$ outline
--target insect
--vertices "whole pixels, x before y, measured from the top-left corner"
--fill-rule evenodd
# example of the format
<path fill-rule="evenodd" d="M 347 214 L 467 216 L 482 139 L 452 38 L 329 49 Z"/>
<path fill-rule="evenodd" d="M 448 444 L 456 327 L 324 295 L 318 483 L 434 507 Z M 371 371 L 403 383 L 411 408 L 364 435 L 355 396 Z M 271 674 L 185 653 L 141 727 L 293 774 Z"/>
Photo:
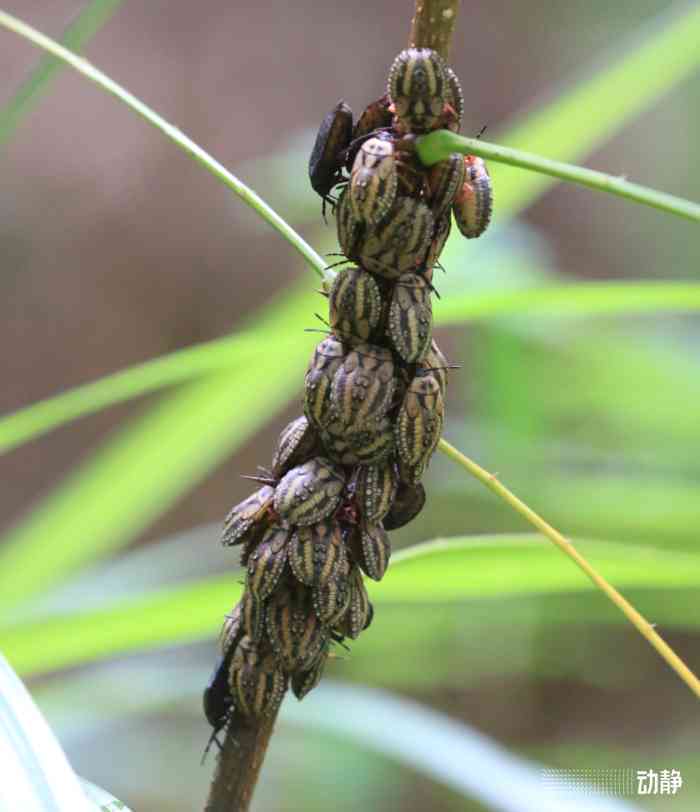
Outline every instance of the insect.
<path fill-rule="evenodd" d="M 426 499 L 425 489 L 420 482 L 414 484 L 403 481 L 399 481 L 395 498 L 390 509 L 384 518 L 382 524 L 386 530 L 394 530 L 404 526 L 414 519 L 424 507 Z"/>
<path fill-rule="evenodd" d="M 287 543 L 290 536 L 290 529 L 273 525 L 267 530 L 262 539 L 255 549 L 248 557 L 248 562 L 246 586 L 254 598 L 263 602 L 273 591 L 281 575 L 287 560 Z"/>
<path fill-rule="evenodd" d="M 267 614 L 267 634 L 278 660 L 286 670 L 293 673 L 298 670 L 306 671 L 313 667 L 328 641 L 328 632 L 314 610 L 312 603 L 310 590 L 300 584 L 290 585 L 286 588 L 276 590 L 271 599 Z"/>
<path fill-rule="evenodd" d="M 353 495 L 362 517 L 370 525 L 380 523 L 390 510 L 396 494 L 398 482 L 396 468 L 393 460 L 385 460 L 378 463 L 358 467 L 353 479 Z"/>
<path fill-rule="evenodd" d="M 318 131 L 309 162 L 309 176 L 312 187 L 323 199 L 323 215 L 325 220 L 325 207 L 327 203 L 334 207 L 334 201 L 330 194 L 333 188 L 343 181 L 342 167 L 343 163 L 343 153 L 350 143 L 353 129 L 352 111 L 342 99 L 325 117 Z"/>
<path fill-rule="evenodd" d="M 346 432 L 357 432 L 375 424 L 383 418 L 391 404 L 395 386 L 394 375 L 394 362 L 390 351 L 377 345 L 361 344 L 348 353 L 334 377 L 332 387 L 332 405 L 338 421 Z"/>
<path fill-rule="evenodd" d="M 481 236 L 489 224 L 492 215 L 493 195 L 491 180 L 488 174 L 484 161 L 477 156 L 467 155 L 464 159 L 466 175 L 463 185 L 456 195 L 452 208 L 456 223 L 461 233 L 469 239 Z"/>
<path fill-rule="evenodd" d="M 353 140 L 359 139 L 377 130 L 389 128 L 392 122 L 393 115 L 389 109 L 390 103 L 389 96 L 386 94 L 379 99 L 369 104 L 358 119 L 353 132 Z"/>
<path fill-rule="evenodd" d="M 371 275 L 359 268 L 347 268 L 340 271 L 334 280 L 329 296 L 330 325 L 349 345 L 368 341 L 377 327 L 382 316 L 383 302 L 377 283 Z"/>
<path fill-rule="evenodd" d="M 449 214 L 449 210 L 454 201 L 457 192 L 463 188 L 466 172 L 466 167 L 463 155 L 454 152 L 449 158 L 432 166 L 428 173 L 428 183 L 430 190 L 430 205 L 434 216 L 438 221 L 445 213 Z"/>
<path fill-rule="evenodd" d="M 349 186 L 351 207 L 356 218 L 371 225 L 376 224 L 385 216 L 394 202 L 397 186 L 397 174 L 394 155 L 394 147 L 392 141 L 386 138 L 373 137 L 363 143 L 354 159 Z"/>
<path fill-rule="evenodd" d="M 444 126 L 447 122 L 458 121 L 458 115 L 449 103 L 454 100 L 444 61 L 435 51 L 425 48 L 410 48 L 401 52 L 395 59 L 390 69 L 387 92 L 391 100 L 390 110 L 395 114 L 395 127 L 401 132 L 420 134 Z"/>
<path fill-rule="evenodd" d="M 429 285 L 424 278 L 413 273 L 408 273 L 400 276 L 394 287 L 389 309 L 387 333 L 395 350 L 405 363 L 414 363 L 421 360 L 428 350 L 432 335 L 432 308 Z"/>
<path fill-rule="evenodd" d="M 305 375 L 305 413 L 309 421 L 319 428 L 324 428 L 333 418 L 330 401 L 331 387 L 334 375 L 343 362 L 345 351 L 342 343 L 333 336 L 329 336 L 317 345 Z"/>
<path fill-rule="evenodd" d="M 272 715 L 280 705 L 287 687 L 288 678 L 279 666 L 275 657 L 268 644 L 259 647 L 245 636 L 239 643 L 232 657 L 229 675 L 229 686 L 237 702 L 237 706 L 243 714 L 256 717 Z"/>
<path fill-rule="evenodd" d="M 289 560 L 292 571 L 297 579 L 308 586 L 321 585 L 327 582 L 337 567 L 340 559 L 346 557 L 341 527 L 335 519 L 328 519 L 310 526 L 297 528 L 290 544 Z"/>
<path fill-rule="evenodd" d="M 264 520 L 273 500 L 274 488 L 269 485 L 265 485 L 249 497 L 232 508 L 226 517 L 221 541 L 223 545 L 228 546 L 243 544 L 247 545 L 255 541 L 264 530 L 266 525 Z"/>
<path fill-rule="evenodd" d="M 280 434 L 277 447 L 272 462 L 272 471 L 275 477 L 280 478 L 292 467 L 302 463 L 312 456 L 317 449 L 317 436 L 305 416 L 301 416 L 288 424 Z"/>
<path fill-rule="evenodd" d="M 436 447 L 441 435 L 444 417 L 444 405 L 438 380 L 431 373 L 417 375 L 411 382 L 399 412 L 395 428 L 397 448 L 403 477 L 414 485 L 420 480 Z"/>
<path fill-rule="evenodd" d="M 280 481 L 275 491 L 274 502 L 275 509 L 279 516 L 293 525 L 306 526 L 320 521 L 332 513 L 338 505 L 345 483 L 345 476 L 343 470 L 324 457 L 316 457 L 310 461 L 289 471 Z"/>
<path fill-rule="evenodd" d="M 230 661 L 233 651 L 233 646 L 229 655 L 219 658 L 203 693 L 203 708 L 206 719 L 212 728 L 212 732 L 205 748 L 201 763 L 203 764 L 212 744 L 216 743 L 220 750 L 222 746 L 217 735 L 225 728 L 230 720 L 233 710 L 233 700 L 228 681 L 228 676 Z"/>

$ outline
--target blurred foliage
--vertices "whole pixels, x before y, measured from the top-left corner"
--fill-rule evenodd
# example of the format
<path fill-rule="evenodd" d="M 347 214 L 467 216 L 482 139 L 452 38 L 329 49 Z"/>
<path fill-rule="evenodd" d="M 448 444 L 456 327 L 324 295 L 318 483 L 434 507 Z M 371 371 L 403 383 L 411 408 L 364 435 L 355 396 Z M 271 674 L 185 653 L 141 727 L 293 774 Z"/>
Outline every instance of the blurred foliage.
<path fill-rule="evenodd" d="M 477 247 L 452 238 L 445 253 L 436 316 L 462 372 L 452 376 L 447 435 L 567 533 L 589 539 L 580 547 L 614 584 L 627 589 L 638 608 L 676 636 L 690 667 L 700 667 L 696 646 L 684 644 L 684 631 L 697 643 L 700 554 L 697 549 L 698 501 L 698 323 L 681 314 L 698 310 L 700 285 L 686 282 L 697 269 L 683 265 L 640 272 L 637 282 L 575 284 L 532 227 L 513 220 L 554 182 L 505 167 L 492 167 L 496 192 L 496 226 Z M 238 573 L 194 579 L 174 564 L 173 546 L 164 542 L 151 561 L 155 582 L 124 593 L 106 588 L 104 568 L 82 575 L 104 594 L 101 604 L 84 606 L 79 596 L 57 613 L 36 616 L 32 601 L 123 548 L 299 393 L 304 366 L 315 338 L 303 332 L 320 306 L 308 274 L 251 318 L 234 336 L 161 358 L 0 419 L 0 447 L 7 449 L 84 414 L 167 385 L 180 384 L 113 437 L 4 537 L 0 559 L 0 643 L 15 666 L 27 674 L 77 665 L 120 653 L 212 638 L 222 615 L 236 600 Z M 667 693 L 657 698 L 647 684 L 663 665 L 574 567 L 543 542 L 520 536 L 524 526 L 488 493 L 443 460 L 434 461 L 430 478 L 428 507 L 414 524 L 395 535 L 397 548 L 419 540 L 461 537 L 408 553 L 372 593 L 379 610 L 371 630 L 353 647 L 352 658 L 331 664 L 333 675 L 407 691 L 435 703 L 457 694 L 467 699 L 454 710 L 478 716 L 479 700 L 491 689 L 516 716 L 519 695 L 531 694 L 546 704 L 548 687 L 569 679 L 571 708 L 580 690 L 643 702 L 644 714 L 662 723 L 667 695 L 685 712 L 683 731 L 698 735 L 698 714 L 671 673 L 661 672 Z M 578 161 L 697 67 L 700 11 L 696 4 L 649 26 L 626 51 L 618 47 L 587 77 L 530 113 L 494 140 L 561 159 Z M 662 732 L 645 740 L 625 739 L 617 752 L 597 744 L 602 731 L 589 718 L 592 745 L 531 743 L 516 724 L 504 725 L 503 740 L 550 764 L 573 767 L 670 766 L 687 770 L 687 792 L 673 809 L 694 809 L 700 799 L 695 767 L 681 758 L 687 739 L 676 747 Z M 297 143 L 262 165 L 252 186 L 262 189 L 273 166 L 290 223 L 309 221 L 308 199 L 295 194 L 301 168 Z M 347 755 L 367 805 L 374 804 L 387 771 L 350 746 Z M 449 793 L 440 808 L 466 808 Z M 501 537 L 466 538 L 475 533 L 509 533 Z M 577 718 L 569 719 L 574 740 Z"/>

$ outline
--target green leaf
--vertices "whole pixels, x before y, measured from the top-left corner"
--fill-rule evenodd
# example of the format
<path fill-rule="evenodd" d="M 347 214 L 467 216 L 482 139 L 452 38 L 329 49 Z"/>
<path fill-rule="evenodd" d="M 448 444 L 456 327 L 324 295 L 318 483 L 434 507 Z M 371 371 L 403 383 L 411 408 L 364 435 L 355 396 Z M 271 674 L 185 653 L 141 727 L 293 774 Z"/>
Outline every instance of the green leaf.
<path fill-rule="evenodd" d="M 272 307 L 260 318 L 260 338 L 254 362 L 189 385 L 161 402 L 110 441 L 95 456 L 57 488 L 39 507 L 7 534 L 0 555 L 0 608 L 5 609 L 56 583 L 71 572 L 121 546 L 147 526 L 223 458 L 242 443 L 280 409 L 298 389 L 314 339 L 303 331 L 311 305 L 311 293 L 304 288 L 300 291 L 292 290 L 282 303 Z M 285 364 L 280 368 L 278 353 L 283 344 Z"/>
<path fill-rule="evenodd" d="M 20 674 L 72 666 L 98 659 L 157 646 L 187 643 L 215 635 L 222 617 L 239 598 L 242 591 L 235 572 L 227 575 L 160 590 L 85 614 L 77 613 L 7 626 L 0 630 L 0 646 Z M 412 547 L 395 555 L 385 578 L 378 584 L 367 582 L 370 595 L 380 611 L 383 603 L 411 606 L 471 600 L 503 600 L 509 597 L 591 591 L 596 588 L 575 566 L 541 537 L 529 535 L 505 535 L 437 540 Z M 606 542 L 576 542 L 577 546 L 604 575 L 622 589 L 677 589 L 700 586 L 700 557 Z M 696 625 L 700 620 L 689 614 L 687 624 Z"/>

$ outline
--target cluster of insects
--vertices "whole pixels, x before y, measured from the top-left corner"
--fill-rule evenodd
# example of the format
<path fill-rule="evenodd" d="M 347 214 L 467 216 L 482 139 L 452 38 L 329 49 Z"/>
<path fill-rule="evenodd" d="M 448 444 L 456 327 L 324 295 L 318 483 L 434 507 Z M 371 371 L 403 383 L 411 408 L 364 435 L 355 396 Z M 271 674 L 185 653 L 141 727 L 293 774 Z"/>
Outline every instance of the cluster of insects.
<path fill-rule="evenodd" d="M 426 497 L 421 481 L 442 433 L 448 362 L 432 337 L 433 270 L 450 231 L 452 216 L 464 237 L 476 238 L 487 228 L 491 213 L 491 184 L 482 159 L 456 154 L 427 169 L 415 155 L 415 138 L 438 128 L 460 130 L 465 101 L 458 78 L 435 51 L 415 48 L 401 52 L 391 66 L 386 94 L 368 106 L 355 124 L 350 108 L 341 100 L 321 123 L 309 164 L 311 185 L 336 215 L 338 238 L 345 259 L 328 292 L 330 334 L 315 348 L 305 376 L 304 414 L 283 429 L 269 471 L 258 477 L 260 489 L 230 511 L 225 521 L 222 543 L 241 546 L 246 575 L 244 595 L 225 620 L 220 639 L 221 656 L 204 695 L 205 712 L 215 734 L 226 725 L 234 708 L 245 716 L 274 715 L 289 685 L 300 700 L 318 684 L 333 645 L 355 638 L 372 622 L 373 612 L 363 581 L 363 573 L 376 581 L 384 577 L 391 551 L 387 532 L 407 524 L 422 510 Z"/>

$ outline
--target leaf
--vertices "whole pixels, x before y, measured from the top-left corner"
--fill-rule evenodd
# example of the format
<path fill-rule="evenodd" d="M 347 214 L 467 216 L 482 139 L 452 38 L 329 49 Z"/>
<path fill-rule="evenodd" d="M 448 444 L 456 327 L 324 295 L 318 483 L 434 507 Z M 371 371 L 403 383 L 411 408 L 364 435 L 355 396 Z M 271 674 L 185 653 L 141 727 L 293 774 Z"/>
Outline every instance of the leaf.
<path fill-rule="evenodd" d="M 74 613 L 0 627 L 0 645 L 17 670 L 24 674 L 72 666 L 107 657 L 157 646 L 191 642 L 214 635 L 223 616 L 239 598 L 242 591 L 234 573 L 222 577 L 210 578 L 151 592 L 89 613 Z M 510 597 L 591 591 L 596 588 L 577 568 L 540 537 L 531 535 L 499 535 L 429 541 L 395 554 L 381 584 L 366 584 L 375 605 L 401 604 L 407 607 L 470 600 L 502 600 Z M 577 546 L 604 575 L 623 589 L 675 589 L 700 587 L 700 557 L 605 542 L 576 542 Z M 699 624 L 700 618 L 689 616 L 688 623 Z"/>
<path fill-rule="evenodd" d="M 158 404 L 105 445 L 89 462 L 68 477 L 36 510 L 6 534 L 0 554 L 0 606 L 4 610 L 61 580 L 73 571 L 116 549 L 142 530 L 219 461 L 256 431 L 297 391 L 313 340 L 303 330 L 305 315 L 311 308 L 308 290 L 292 291 L 287 299 L 269 308 L 260 320 L 261 337 L 254 363 L 193 383 Z M 279 346 L 284 346 L 284 365 L 279 365 Z"/>

